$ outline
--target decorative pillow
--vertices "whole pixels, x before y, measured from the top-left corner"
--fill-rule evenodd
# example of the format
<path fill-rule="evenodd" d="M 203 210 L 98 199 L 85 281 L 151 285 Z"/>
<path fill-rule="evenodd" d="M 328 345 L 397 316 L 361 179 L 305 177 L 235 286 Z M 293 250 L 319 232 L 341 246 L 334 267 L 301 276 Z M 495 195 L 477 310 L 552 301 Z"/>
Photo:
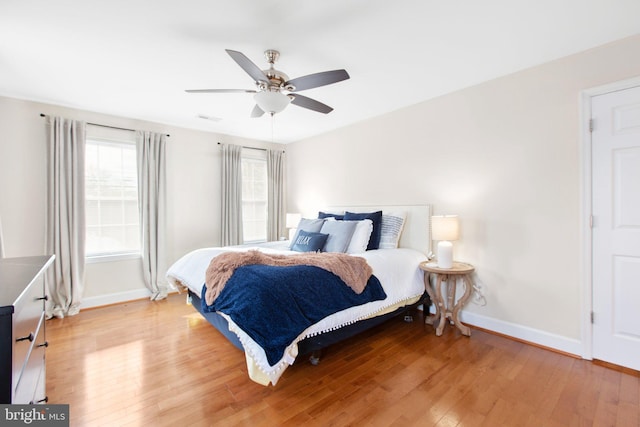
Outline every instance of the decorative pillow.
<path fill-rule="evenodd" d="M 322 252 L 333 252 L 344 253 L 348 247 L 357 224 L 352 221 L 344 221 L 331 219 L 327 219 L 324 223 L 320 231 L 322 233 L 329 234 Z"/>
<path fill-rule="evenodd" d="M 333 213 L 329 213 L 320 211 L 318 214 L 318 219 L 334 218 L 337 220 L 343 220 L 344 218 L 344 214 Z"/>
<path fill-rule="evenodd" d="M 359 220 L 368 219 L 372 220 L 373 224 L 373 230 L 369 242 L 367 246 L 367 250 L 377 249 L 379 248 L 381 233 L 382 211 L 379 211 L 367 213 L 354 213 L 347 211 L 344 216 L 344 220 Z"/>
<path fill-rule="evenodd" d="M 321 250 L 325 244 L 329 235 L 315 232 L 308 232 L 303 230 L 299 230 L 291 248 L 293 251 L 304 252 L 316 252 Z"/>
<path fill-rule="evenodd" d="M 356 227 L 352 236 L 346 252 L 350 254 L 356 254 L 365 252 L 373 230 L 373 222 L 369 219 L 358 221 L 350 221 L 355 223 Z"/>
<path fill-rule="evenodd" d="M 381 229 L 381 236 L 379 248 L 382 249 L 392 249 L 397 248 L 406 217 L 406 212 L 392 212 L 390 213 L 384 212 L 382 216 Z"/>
<path fill-rule="evenodd" d="M 300 231 L 312 232 L 319 233 L 325 220 L 323 219 L 310 219 L 302 218 L 299 222 L 294 238 L 291 240 L 290 249 L 292 249 Z"/>

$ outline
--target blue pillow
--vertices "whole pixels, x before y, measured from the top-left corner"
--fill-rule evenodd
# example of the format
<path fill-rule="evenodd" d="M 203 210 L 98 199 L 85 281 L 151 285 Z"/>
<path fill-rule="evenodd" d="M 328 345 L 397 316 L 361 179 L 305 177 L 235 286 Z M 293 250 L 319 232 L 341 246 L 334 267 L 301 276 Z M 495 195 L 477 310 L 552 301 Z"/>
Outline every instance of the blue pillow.
<path fill-rule="evenodd" d="M 291 250 L 301 252 L 316 252 L 321 250 L 325 244 L 329 234 L 318 233 L 314 232 L 308 232 L 303 230 L 299 230 L 291 248 Z"/>
<path fill-rule="evenodd" d="M 373 230 L 369 242 L 367 246 L 367 250 L 378 249 L 380 244 L 381 236 L 382 215 L 382 211 L 379 211 L 367 213 L 354 213 L 347 211 L 344 216 L 344 220 L 357 220 L 370 219 L 373 224 Z"/>
<path fill-rule="evenodd" d="M 320 211 L 318 214 L 318 219 L 334 218 L 337 220 L 343 220 L 344 218 L 344 214 L 328 213 Z"/>
<path fill-rule="evenodd" d="M 328 234 L 328 237 L 322 252 L 333 252 L 342 253 L 346 252 L 358 222 L 350 221 L 326 220 L 319 232 Z"/>
<path fill-rule="evenodd" d="M 312 219 L 302 218 L 299 222 L 295 235 L 293 239 L 291 239 L 290 248 L 292 250 L 294 243 L 297 239 L 299 231 L 314 232 L 316 233 L 321 231 L 322 226 L 325 220 L 323 219 Z"/>

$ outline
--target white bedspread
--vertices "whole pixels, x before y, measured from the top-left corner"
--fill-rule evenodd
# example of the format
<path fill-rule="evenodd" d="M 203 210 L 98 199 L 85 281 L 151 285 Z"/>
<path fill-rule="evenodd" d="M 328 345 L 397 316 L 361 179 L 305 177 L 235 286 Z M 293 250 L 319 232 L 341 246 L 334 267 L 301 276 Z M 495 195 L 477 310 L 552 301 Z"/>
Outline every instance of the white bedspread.
<path fill-rule="evenodd" d="M 259 346 L 227 316 L 221 313 L 229 322 L 229 329 L 237 334 L 245 350 L 250 377 L 256 382 L 266 385 L 270 382 L 275 385 L 287 366 L 293 363 L 297 355 L 297 343 L 305 338 L 338 328 L 375 315 L 403 302 L 411 303 L 424 293 L 423 273 L 419 268 L 419 263 L 428 259 L 425 255 L 413 249 L 400 248 L 398 249 L 379 249 L 355 255 L 365 258 L 373 270 L 373 274 L 379 279 L 387 295 L 386 299 L 352 307 L 329 316 L 308 328 L 287 348 L 282 359 L 273 366 L 268 363 L 263 349 Z M 254 249 L 267 253 L 286 254 L 296 254 L 287 248 L 287 242 L 274 242 L 265 245 L 199 249 L 189 253 L 173 264 L 167 272 L 167 279 L 178 287 L 186 286 L 199 296 L 205 281 L 206 270 L 212 258 L 225 251 L 243 251 Z"/>

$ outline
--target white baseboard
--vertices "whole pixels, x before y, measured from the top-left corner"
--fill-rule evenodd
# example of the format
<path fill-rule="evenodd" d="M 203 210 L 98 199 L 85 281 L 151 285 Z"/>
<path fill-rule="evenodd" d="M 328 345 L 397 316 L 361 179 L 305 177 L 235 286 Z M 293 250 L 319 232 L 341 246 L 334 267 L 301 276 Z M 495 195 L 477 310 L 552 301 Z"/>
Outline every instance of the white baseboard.
<path fill-rule="evenodd" d="M 104 295 L 93 297 L 84 298 L 79 309 L 85 309 L 120 303 L 135 300 L 146 298 L 148 298 L 152 295 L 148 289 L 141 289 L 123 292 Z"/>
<path fill-rule="evenodd" d="M 580 357 L 583 353 L 582 344 L 580 340 L 574 339 L 521 325 L 508 322 L 468 312 L 461 312 L 460 316 L 460 320 L 466 324 L 502 334 L 508 336 L 531 343 Z"/>
<path fill-rule="evenodd" d="M 463 323 L 520 340 L 537 345 L 566 353 L 582 358 L 583 350 L 583 345 L 579 340 L 573 339 L 528 327 L 469 312 L 460 311 L 460 319 Z M 431 315 L 435 313 L 435 308 L 431 305 L 430 310 Z"/>

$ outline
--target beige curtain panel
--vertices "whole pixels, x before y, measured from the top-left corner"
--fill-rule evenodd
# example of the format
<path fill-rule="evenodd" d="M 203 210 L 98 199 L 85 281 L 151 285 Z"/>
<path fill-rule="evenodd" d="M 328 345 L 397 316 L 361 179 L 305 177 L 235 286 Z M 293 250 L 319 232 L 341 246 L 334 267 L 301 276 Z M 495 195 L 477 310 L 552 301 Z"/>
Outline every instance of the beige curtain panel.
<path fill-rule="evenodd" d="M 225 246 L 243 244 L 242 204 L 242 180 L 241 161 L 242 147 L 237 145 L 225 144 L 221 144 L 222 156 L 222 175 L 221 179 L 222 183 L 221 218 L 221 244 Z"/>
<path fill-rule="evenodd" d="M 165 277 L 166 271 L 165 241 L 166 229 L 166 199 L 165 156 L 166 135 L 152 132 L 137 131 L 136 135 L 140 224 L 141 232 L 143 273 L 145 284 L 151 293 L 150 300 L 158 300 L 166 298 L 168 293 L 168 283 Z"/>
<path fill-rule="evenodd" d="M 285 158 L 283 150 L 267 150 L 268 197 L 268 222 L 267 239 L 274 242 L 284 236 L 285 228 L 285 220 L 286 216 L 284 204 L 284 180 Z"/>
<path fill-rule="evenodd" d="M 66 119 L 59 117 L 47 117 L 48 136 L 47 145 L 47 217 L 45 235 L 45 254 L 55 254 L 54 267 L 49 269 L 46 278 L 51 296 L 50 306 L 47 311 L 48 316 L 62 317 L 78 314 L 80 307 L 84 287 L 85 233 L 85 199 L 84 176 L 85 146 L 85 122 Z"/>

